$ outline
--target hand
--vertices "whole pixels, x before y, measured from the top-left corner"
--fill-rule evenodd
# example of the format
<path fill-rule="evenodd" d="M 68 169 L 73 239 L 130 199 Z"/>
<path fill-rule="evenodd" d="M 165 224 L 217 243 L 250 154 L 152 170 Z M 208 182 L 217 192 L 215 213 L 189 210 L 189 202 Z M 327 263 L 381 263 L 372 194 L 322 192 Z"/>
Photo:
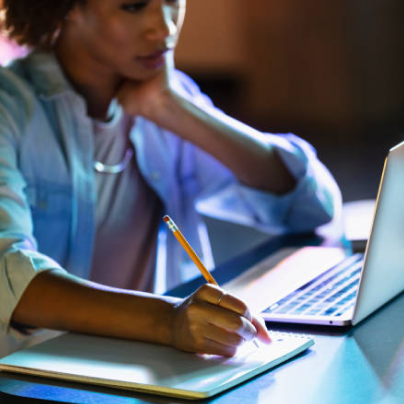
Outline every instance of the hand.
<path fill-rule="evenodd" d="M 207 284 L 201 287 L 193 294 L 179 303 L 175 309 L 173 329 L 173 346 L 185 351 L 229 356 L 233 356 L 236 352 L 238 347 L 247 341 L 257 338 L 266 343 L 271 341 L 263 320 L 252 315 L 245 303 L 215 286 Z"/>
<path fill-rule="evenodd" d="M 165 66 L 156 75 L 145 81 L 124 80 L 117 92 L 116 97 L 119 103 L 127 114 L 133 116 L 141 115 L 151 120 L 157 120 L 155 118 L 164 106 L 166 102 L 172 95 L 172 91 L 169 84 L 170 75 L 174 70 L 174 61 L 173 50 L 169 50 L 165 56 Z"/>

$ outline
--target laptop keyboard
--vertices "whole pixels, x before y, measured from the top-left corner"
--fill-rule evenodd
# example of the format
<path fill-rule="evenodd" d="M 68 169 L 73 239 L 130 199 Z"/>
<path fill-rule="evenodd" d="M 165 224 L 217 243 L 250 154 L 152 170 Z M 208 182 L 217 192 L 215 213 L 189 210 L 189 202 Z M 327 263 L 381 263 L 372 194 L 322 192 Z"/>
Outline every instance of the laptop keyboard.
<path fill-rule="evenodd" d="M 269 307 L 263 312 L 278 314 L 301 315 L 340 316 L 347 311 L 353 309 L 359 283 L 363 260 L 363 254 L 357 254 L 347 258 L 340 263 L 336 265 Z"/>

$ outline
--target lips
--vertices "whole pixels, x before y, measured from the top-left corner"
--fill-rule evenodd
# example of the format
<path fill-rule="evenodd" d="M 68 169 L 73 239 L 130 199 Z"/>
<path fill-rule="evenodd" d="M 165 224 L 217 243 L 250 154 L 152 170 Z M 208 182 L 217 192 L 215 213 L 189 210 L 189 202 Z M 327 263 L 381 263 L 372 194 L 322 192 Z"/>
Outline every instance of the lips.
<path fill-rule="evenodd" d="M 155 69 L 161 67 L 165 62 L 165 55 L 169 49 L 167 47 L 166 49 L 157 51 L 146 55 L 141 56 L 137 56 L 136 59 L 139 62 L 145 67 L 149 69 Z"/>

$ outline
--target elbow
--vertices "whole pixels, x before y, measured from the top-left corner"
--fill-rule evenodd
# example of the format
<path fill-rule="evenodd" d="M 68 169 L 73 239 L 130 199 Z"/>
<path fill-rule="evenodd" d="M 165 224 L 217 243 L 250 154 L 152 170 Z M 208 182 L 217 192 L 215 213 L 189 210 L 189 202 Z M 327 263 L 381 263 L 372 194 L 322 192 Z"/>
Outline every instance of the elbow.
<path fill-rule="evenodd" d="M 341 218 L 342 206 L 342 196 L 337 186 L 334 189 L 324 192 L 316 194 L 316 197 L 306 201 L 300 201 L 291 209 L 288 222 L 289 222 L 289 228 L 294 232 L 305 232 L 312 231 L 319 227 Z"/>

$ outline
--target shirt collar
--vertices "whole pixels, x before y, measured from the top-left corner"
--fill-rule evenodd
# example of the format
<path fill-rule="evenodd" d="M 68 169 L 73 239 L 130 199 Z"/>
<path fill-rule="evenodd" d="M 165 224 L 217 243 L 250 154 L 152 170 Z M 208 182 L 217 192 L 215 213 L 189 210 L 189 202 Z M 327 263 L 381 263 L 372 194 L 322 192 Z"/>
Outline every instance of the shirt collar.
<path fill-rule="evenodd" d="M 74 90 L 64 74 L 60 65 L 54 53 L 41 51 L 32 51 L 22 62 L 27 75 L 31 83 L 39 95 L 45 98 L 52 98 L 61 94 L 67 91 Z"/>

